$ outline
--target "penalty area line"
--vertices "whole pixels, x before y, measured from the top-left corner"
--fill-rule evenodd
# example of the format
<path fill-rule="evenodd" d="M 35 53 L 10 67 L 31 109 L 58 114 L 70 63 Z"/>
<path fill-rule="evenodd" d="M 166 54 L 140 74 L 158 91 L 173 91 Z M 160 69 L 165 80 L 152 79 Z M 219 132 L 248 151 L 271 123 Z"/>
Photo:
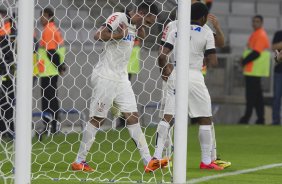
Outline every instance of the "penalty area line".
<path fill-rule="evenodd" d="M 277 164 L 273 164 L 261 166 L 253 168 L 241 170 L 236 171 L 232 172 L 225 173 L 213 175 L 211 176 L 207 176 L 199 178 L 193 179 L 187 181 L 188 184 L 194 184 L 211 180 L 215 179 L 229 176 L 233 176 L 243 174 L 254 172 L 262 170 L 264 170 L 278 167 L 282 167 L 282 163 L 275 163 Z"/>

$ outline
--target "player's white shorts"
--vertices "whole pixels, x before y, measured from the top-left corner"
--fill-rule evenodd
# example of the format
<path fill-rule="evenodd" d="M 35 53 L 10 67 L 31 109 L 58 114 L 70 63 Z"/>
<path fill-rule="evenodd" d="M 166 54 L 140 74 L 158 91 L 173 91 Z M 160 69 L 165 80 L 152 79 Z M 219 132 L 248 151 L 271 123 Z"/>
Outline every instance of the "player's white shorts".
<path fill-rule="evenodd" d="M 91 81 L 93 88 L 90 106 L 90 118 L 96 116 L 96 117 L 105 118 L 107 117 L 107 114 L 111 107 L 114 101 L 117 106 L 121 112 L 137 112 L 137 106 L 135 97 L 130 81 L 120 82 L 109 80 L 96 75 L 92 76 Z"/>
<path fill-rule="evenodd" d="M 189 89 L 188 108 L 189 116 L 190 118 L 205 117 L 210 117 L 212 116 L 211 107 L 211 101 L 209 93 L 204 81 L 204 78 L 201 72 L 201 71 L 190 69 L 189 72 Z M 163 97 L 161 102 L 160 117 L 163 118 L 164 114 L 176 115 L 175 114 L 175 85 L 176 73 L 174 69 L 168 80 L 168 81 L 163 83 Z"/>

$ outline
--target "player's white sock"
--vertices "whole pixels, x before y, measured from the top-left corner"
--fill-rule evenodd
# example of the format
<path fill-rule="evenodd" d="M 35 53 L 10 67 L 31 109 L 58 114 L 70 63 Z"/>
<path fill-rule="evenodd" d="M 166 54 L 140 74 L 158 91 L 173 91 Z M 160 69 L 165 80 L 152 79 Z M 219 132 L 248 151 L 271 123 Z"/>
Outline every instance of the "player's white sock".
<path fill-rule="evenodd" d="M 172 156 L 173 148 L 172 149 L 173 145 L 172 137 L 173 135 L 173 127 L 171 127 L 168 132 L 168 136 L 167 136 L 164 146 L 164 150 L 166 151 L 163 151 L 163 157 L 167 157 L 170 158 Z"/>
<path fill-rule="evenodd" d="M 208 165 L 209 164 L 211 163 L 211 156 L 212 140 L 211 125 L 200 125 L 199 128 L 199 139 L 201 150 L 201 159 L 203 163 Z"/>
<path fill-rule="evenodd" d="M 89 122 L 88 122 L 85 127 L 82 138 L 78 153 L 76 162 L 79 163 L 86 160 L 86 157 L 95 139 L 95 137 L 99 129 L 94 126 Z"/>
<path fill-rule="evenodd" d="M 160 121 L 160 123 L 158 125 L 157 130 L 155 150 L 154 157 L 158 159 L 161 159 L 162 158 L 162 154 L 167 137 L 168 139 L 168 134 L 170 126 L 169 123 L 168 123 L 164 121 Z"/>
<path fill-rule="evenodd" d="M 145 136 L 142 131 L 139 123 L 131 125 L 127 125 L 128 130 L 130 135 L 134 141 L 139 151 L 144 163 L 146 166 L 151 159 L 151 157 L 150 152 L 147 144 Z"/>
<path fill-rule="evenodd" d="M 216 145 L 215 130 L 213 121 L 211 127 L 212 139 L 212 143 L 211 158 L 212 162 L 213 161 L 217 159 L 217 154 Z"/>

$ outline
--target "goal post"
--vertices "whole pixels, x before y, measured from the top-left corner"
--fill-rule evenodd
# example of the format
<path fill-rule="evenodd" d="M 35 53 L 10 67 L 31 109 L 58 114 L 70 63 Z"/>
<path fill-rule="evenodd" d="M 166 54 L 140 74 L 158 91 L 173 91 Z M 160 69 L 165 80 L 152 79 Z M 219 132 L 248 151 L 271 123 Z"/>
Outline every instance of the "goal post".
<path fill-rule="evenodd" d="M 175 183 L 186 183 L 187 130 L 188 74 L 189 63 L 187 63 L 189 56 L 189 29 L 191 0 L 178 0 L 178 17 L 179 23 L 178 27 L 177 58 L 176 121 L 174 138 L 175 145 L 166 146 L 162 156 L 171 156 L 173 151 L 174 162 L 169 164 L 168 168 L 159 169 L 152 173 L 145 173 L 143 163 L 136 146 L 131 139 L 127 129 L 122 123 L 120 113 L 114 113 L 114 105 L 110 111 L 105 123 L 98 132 L 94 142 L 86 158 L 87 163 L 96 170 L 90 173 L 73 171 L 71 165 L 76 160 L 84 127 L 89 119 L 89 104 L 93 90 L 91 79 L 93 69 L 105 51 L 107 44 L 94 39 L 94 34 L 97 30 L 113 12 L 124 12 L 129 9 L 134 10 L 140 2 L 150 1 L 156 3 L 160 12 L 158 18 L 152 27 L 145 29 L 148 34 L 142 43 L 134 48 L 139 52 L 133 62 L 137 62 L 140 67 L 130 80 L 136 100 L 140 116 L 139 120 L 152 156 L 154 152 L 157 126 L 161 119 L 159 113 L 161 108 L 163 89 L 161 75 L 159 71 L 158 60 L 160 42 L 163 30 L 168 22 L 174 20 L 177 5 L 174 0 L 124 0 L 120 1 L 110 0 L 86 0 L 82 1 L 64 0 L 51 1 L 35 0 L 13 0 L 15 5 L 17 28 L 18 33 L 16 37 L 17 48 L 14 54 L 17 58 L 16 87 L 16 97 L 15 140 L 3 138 L 0 142 L 0 182 L 14 180 L 16 184 L 29 184 L 33 182 L 43 182 L 54 181 L 61 183 L 77 181 L 98 182 L 109 182 L 166 183 L 171 182 L 171 177 Z M 63 57 L 68 70 L 63 74 L 57 74 L 57 89 L 55 96 L 58 100 L 60 106 L 58 111 L 46 110 L 42 108 L 44 93 L 49 86 L 42 87 L 42 77 L 39 72 L 45 72 L 46 66 L 40 62 L 48 57 L 42 58 L 44 48 L 36 49 L 35 44 L 40 42 L 44 27 L 41 19 L 42 11 L 47 8 L 54 13 L 54 23 L 62 35 L 66 51 Z M 6 155 L 15 155 L 15 160 Z M 112 127 L 116 120 L 118 127 Z M 53 126 L 54 120 L 58 124 Z M 9 168 L 5 165 L 9 164 Z"/>
<path fill-rule="evenodd" d="M 30 184 L 31 180 L 31 152 L 32 144 L 31 140 L 32 104 L 32 73 L 33 69 L 32 62 L 27 61 L 32 61 L 34 24 L 32 17 L 34 17 L 34 0 L 18 0 L 18 22 L 17 51 L 16 59 L 17 63 L 16 90 L 17 91 L 16 96 L 16 116 L 15 135 L 16 133 L 15 142 L 15 184 Z"/>
<path fill-rule="evenodd" d="M 187 155 L 188 121 L 188 92 L 189 84 L 188 80 L 189 64 L 190 38 L 190 24 L 191 0 L 178 0 L 178 17 L 177 34 L 176 59 L 177 63 L 176 82 L 176 111 L 175 122 L 174 145 L 174 158 L 173 183 L 186 183 L 186 169 Z"/>

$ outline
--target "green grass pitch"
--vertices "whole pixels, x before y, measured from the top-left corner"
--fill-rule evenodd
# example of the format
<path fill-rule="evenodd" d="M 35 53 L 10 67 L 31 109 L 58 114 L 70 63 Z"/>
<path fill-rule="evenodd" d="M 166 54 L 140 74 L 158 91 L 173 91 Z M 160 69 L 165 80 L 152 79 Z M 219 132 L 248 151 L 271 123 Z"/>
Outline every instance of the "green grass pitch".
<path fill-rule="evenodd" d="M 55 184 L 98 183 L 98 181 L 111 182 L 151 182 L 155 183 L 168 182 L 172 179 L 169 169 L 159 170 L 153 173 L 147 174 L 143 172 L 143 166 L 138 152 L 126 129 L 123 130 L 102 132 L 98 133 L 96 140 L 87 158 L 91 166 L 97 170 L 92 173 L 76 172 L 70 171 L 69 164 L 74 161 L 80 141 L 80 135 L 75 133 L 69 134 L 60 134 L 53 137 L 46 138 L 41 142 L 33 140 L 32 163 L 32 184 Z M 222 171 L 211 171 L 201 170 L 198 168 L 200 160 L 200 150 L 198 140 L 198 126 L 189 126 L 189 136 L 187 168 L 187 182 L 191 182 L 204 177 L 230 173 L 272 164 L 282 163 L 282 127 L 278 126 L 250 126 L 228 125 L 216 125 L 217 148 L 221 158 L 232 162 L 232 166 Z M 282 183 L 282 167 L 276 167 L 242 174 L 238 174 L 231 176 L 224 176 L 202 182 L 203 183 L 230 184 L 228 183 L 240 184 L 259 183 L 266 184 Z M 3 176 L 7 177 L 12 176 L 12 164 L 7 159 L 11 154 L 5 154 L 3 147 L 10 152 L 12 143 L 2 140 L 0 151 L 0 184 L 4 183 Z M 150 145 L 151 153 L 153 153 L 155 127 L 151 127 L 146 129 L 147 140 Z M 8 179 L 8 183 L 12 182 Z"/>

